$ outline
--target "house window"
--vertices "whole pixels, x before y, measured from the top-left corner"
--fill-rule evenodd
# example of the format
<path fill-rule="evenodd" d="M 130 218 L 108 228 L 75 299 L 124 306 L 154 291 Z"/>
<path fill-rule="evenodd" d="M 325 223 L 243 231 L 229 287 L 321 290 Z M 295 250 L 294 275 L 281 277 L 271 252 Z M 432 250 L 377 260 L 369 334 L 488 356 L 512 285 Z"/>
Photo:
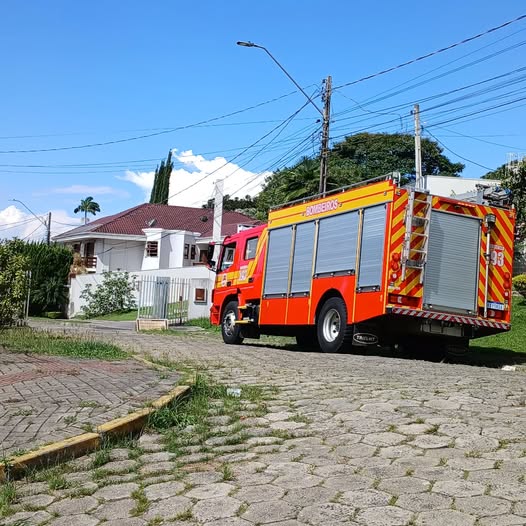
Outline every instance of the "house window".
<path fill-rule="evenodd" d="M 158 257 L 158 241 L 150 241 L 146 243 L 146 257 Z"/>
<path fill-rule="evenodd" d="M 197 303 L 206 303 L 206 296 L 207 296 L 206 292 L 207 292 L 205 288 L 196 288 L 195 291 L 194 301 Z"/>
<path fill-rule="evenodd" d="M 189 252 L 190 246 L 189 244 L 185 244 L 184 247 L 184 259 L 188 259 L 189 257 Z"/>
<path fill-rule="evenodd" d="M 81 248 L 81 244 L 79 243 L 75 243 L 72 248 L 74 253 L 79 253 L 80 255 Z"/>
<path fill-rule="evenodd" d="M 195 245 L 191 245 L 190 258 L 190 259 L 194 260 L 196 257 L 196 247 Z"/>

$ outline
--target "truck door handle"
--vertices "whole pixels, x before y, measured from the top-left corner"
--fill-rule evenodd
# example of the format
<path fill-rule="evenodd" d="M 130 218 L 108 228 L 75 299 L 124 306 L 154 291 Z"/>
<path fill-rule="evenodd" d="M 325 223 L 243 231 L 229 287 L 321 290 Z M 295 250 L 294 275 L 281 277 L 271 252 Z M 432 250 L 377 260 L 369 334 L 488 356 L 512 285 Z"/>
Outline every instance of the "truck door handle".
<path fill-rule="evenodd" d="M 231 281 L 227 281 L 227 286 L 231 286 Z"/>
<path fill-rule="evenodd" d="M 252 283 L 253 281 L 253 277 L 249 277 L 248 280 L 249 283 Z"/>

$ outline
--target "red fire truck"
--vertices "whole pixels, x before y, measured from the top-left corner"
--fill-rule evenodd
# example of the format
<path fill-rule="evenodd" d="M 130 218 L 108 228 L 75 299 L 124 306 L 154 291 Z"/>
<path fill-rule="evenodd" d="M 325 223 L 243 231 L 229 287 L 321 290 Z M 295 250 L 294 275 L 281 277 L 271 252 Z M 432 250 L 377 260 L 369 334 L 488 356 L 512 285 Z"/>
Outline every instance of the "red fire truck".
<path fill-rule="evenodd" d="M 491 206 L 484 201 L 478 203 L 431 195 L 426 191 L 402 186 L 391 176 L 354 185 L 322 196 L 284 205 L 269 211 L 268 224 L 242 231 L 224 239 L 216 269 L 217 275 L 212 297 L 211 323 L 221 325 L 223 339 L 226 344 L 239 344 L 246 338 L 259 338 L 260 334 L 295 336 L 299 345 L 316 345 L 324 352 L 338 352 L 350 345 L 399 345 L 421 349 L 432 347 L 460 351 L 467 348 L 470 339 L 510 330 L 511 283 L 515 212 L 511 207 Z"/>

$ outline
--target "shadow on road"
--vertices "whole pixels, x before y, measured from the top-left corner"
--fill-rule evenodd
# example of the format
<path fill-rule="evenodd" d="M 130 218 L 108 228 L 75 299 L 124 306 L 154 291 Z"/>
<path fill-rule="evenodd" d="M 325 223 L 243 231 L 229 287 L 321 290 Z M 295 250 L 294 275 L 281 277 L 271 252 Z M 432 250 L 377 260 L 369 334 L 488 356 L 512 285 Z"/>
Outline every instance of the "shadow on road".
<path fill-rule="evenodd" d="M 372 356 L 410 360 L 422 360 L 437 363 L 461 364 L 481 367 L 500 368 L 504 366 L 526 365 L 526 352 L 515 352 L 511 350 L 471 345 L 468 353 L 461 355 L 453 355 L 434 352 L 424 349 L 419 352 L 410 352 L 391 348 L 377 347 L 352 347 L 341 354 L 361 356 Z M 245 340 L 243 345 L 256 348 L 269 347 L 291 352 L 323 353 L 314 347 L 302 347 L 296 344 L 272 344 Z"/>

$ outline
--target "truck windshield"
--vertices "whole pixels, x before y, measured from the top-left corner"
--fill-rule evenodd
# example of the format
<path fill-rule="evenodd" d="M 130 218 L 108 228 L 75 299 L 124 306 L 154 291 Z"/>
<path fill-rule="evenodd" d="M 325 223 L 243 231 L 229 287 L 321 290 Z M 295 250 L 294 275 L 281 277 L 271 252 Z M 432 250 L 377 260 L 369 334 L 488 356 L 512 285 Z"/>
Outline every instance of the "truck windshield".
<path fill-rule="evenodd" d="M 220 271 L 223 271 L 229 268 L 232 264 L 234 260 L 235 250 L 236 246 L 235 243 L 230 245 L 225 246 L 223 252 L 219 268 Z"/>

